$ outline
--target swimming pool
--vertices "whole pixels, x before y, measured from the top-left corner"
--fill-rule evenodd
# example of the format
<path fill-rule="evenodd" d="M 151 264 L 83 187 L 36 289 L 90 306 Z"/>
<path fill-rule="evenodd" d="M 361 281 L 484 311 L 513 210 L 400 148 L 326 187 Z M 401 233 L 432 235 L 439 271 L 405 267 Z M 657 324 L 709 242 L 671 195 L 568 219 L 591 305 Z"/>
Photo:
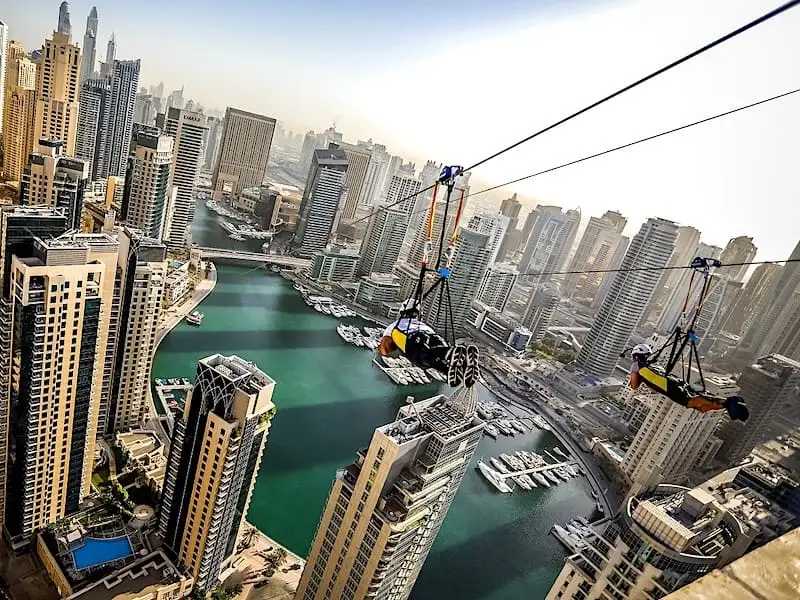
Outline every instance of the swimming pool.
<path fill-rule="evenodd" d="M 112 561 L 127 557 L 133 555 L 133 549 L 127 536 L 103 539 L 87 537 L 83 540 L 83 544 L 72 552 L 76 568 L 80 570 L 97 566 Z"/>

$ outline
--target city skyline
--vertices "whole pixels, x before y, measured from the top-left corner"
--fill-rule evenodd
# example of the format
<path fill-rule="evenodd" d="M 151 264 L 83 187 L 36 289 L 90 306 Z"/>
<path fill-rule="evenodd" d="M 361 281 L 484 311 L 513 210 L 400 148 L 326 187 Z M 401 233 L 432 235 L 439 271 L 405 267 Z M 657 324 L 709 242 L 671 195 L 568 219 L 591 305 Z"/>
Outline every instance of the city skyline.
<path fill-rule="evenodd" d="M 324 116 L 304 102 L 299 91 L 265 94 L 261 82 L 243 86 L 237 69 L 214 70 L 214 61 L 203 55 L 192 61 L 171 54 L 155 57 L 162 43 L 150 44 L 151 37 L 160 35 L 158 26 L 143 31 L 129 7 L 100 7 L 98 35 L 101 47 L 114 31 L 120 57 L 142 59 L 142 85 L 166 81 L 166 89 L 178 88 L 183 80 L 192 81 L 185 96 L 218 108 L 231 105 L 275 115 L 286 128 L 301 134 L 311 122 L 318 131 L 334 121 L 350 141 L 370 137 L 419 163 L 422 153 L 442 161 L 470 163 L 564 115 L 568 108 L 577 108 L 775 7 L 767 1 L 724 3 L 695 16 L 685 4 L 650 1 L 593 5 L 577 1 L 557 10 L 549 4 L 528 13 L 511 2 L 494 6 L 490 16 L 476 2 L 465 5 L 457 32 L 436 37 L 428 51 L 439 56 L 420 56 L 408 39 L 426 35 L 426 26 L 390 36 L 354 73 L 344 69 L 336 86 L 310 69 L 302 77 L 327 92 Z M 791 209 L 790 155 L 786 153 L 797 133 L 797 119 L 792 118 L 792 98 L 631 151 L 507 189 L 523 194 L 530 209 L 532 197 L 568 208 L 581 207 L 584 216 L 599 215 L 608 207 L 629 215 L 628 236 L 652 215 L 699 227 L 706 243 L 721 245 L 736 235 L 752 235 L 760 249 L 759 258 L 778 259 L 788 254 L 793 244 L 790 220 L 757 219 L 747 210 L 722 212 L 727 205 L 747 206 L 753 197 L 772 214 Z M 475 175 L 484 182 L 503 181 L 789 89 L 796 53 L 785 50 L 799 15 L 792 11 L 583 118 L 577 122 L 488 164 Z M 424 94 L 402 99 L 403 105 L 391 106 L 390 86 L 411 76 L 425 89 L 426 78 L 440 75 L 438 64 L 471 64 L 467 76 L 490 87 L 490 103 L 481 87 L 457 106 Z M 57 4 L 45 3 L 24 15 L 12 9 L 8 13 L 9 39 L 20 39 L 29 51 L 38 48 L 57 23 Z M 527 85 L 529 78 L 512 76 L 502 57 L 530 55 L 538 89 L 553 90 L 534 97 L 515 87 Z M 283 91 L 292 87 L 280 71 L 316 66 L 304 63 L 318 43 L 307 36 L 292 61 L 269 62 Z M 441 127 L 443 113 L 460 122 L 480 104 L 486 125 L 477 137 L 470 127 Z M 72 1 L 73 42 L 82 45 L 84 19 L 92 4 Z M 240 7 L 235 2 L 218 15 L 210 4 L 197 13 L 211 23 L 240 16 Z M 277 33 L 285 37 L 297 21 L 292 8 L 274 13 Z M 367 9 L 347 28 L 360 26 L 364 39 L 381 29 Z M 383 68 L 371 68 L 395 44 L 404 45 L 403 65 L 389 59 Z M 578 39 L 583 40 L 574 51 L 553 62 L 560 46 Z M 248 25 L 238 22 L 243 29 L 233 50 L 250 40 Z M 458 44 L 468 42 L 482 55 L 474 58 Z M 206 25 L 187 17 L 198 38 Z M 181 75 L 172 75 L 168 68 L 181 61 Z M 346 89 L 354 97 L 338 98 L 338 89 Z M 579 51 L 583 44 L 592 45 L 591 56 Z M 317 6 L 318 17 L 334 16 Z M 535 57 L 547 55 L 548 63 L 540 64 Z M 642 189 L 648 191 L 648 201 L 641 202 Z M 562 75 L 566 70 L 574 74 L 568 82 Z M 509 93 L 496 94 L 497 85 Z M 681 36 L 672 35 L 679 23 Z"/>

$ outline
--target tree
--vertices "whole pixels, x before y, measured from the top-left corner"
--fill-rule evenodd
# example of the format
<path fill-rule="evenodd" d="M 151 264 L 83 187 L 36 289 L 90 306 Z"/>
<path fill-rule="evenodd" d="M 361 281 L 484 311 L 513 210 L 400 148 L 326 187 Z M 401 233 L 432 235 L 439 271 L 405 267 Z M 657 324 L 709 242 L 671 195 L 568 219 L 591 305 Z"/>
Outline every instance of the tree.
<path fill-rule="evenodd" d="M 206 600 L 206 594 L 196 587 L 192 592 L 190 598 L 192 600 Z"/>

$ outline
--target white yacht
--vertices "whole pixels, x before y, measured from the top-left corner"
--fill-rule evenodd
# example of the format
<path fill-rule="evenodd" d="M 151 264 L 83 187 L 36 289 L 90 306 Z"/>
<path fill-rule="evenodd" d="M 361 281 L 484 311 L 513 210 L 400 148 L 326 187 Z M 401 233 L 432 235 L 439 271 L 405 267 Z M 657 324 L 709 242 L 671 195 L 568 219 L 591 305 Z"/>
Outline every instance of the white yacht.
<path fill-rule="evenodd" d="M 548 488 L 550 487 L 550 482 L 544 477 L 542 473 L 538 472 L 532 474 L 535 480 L 541 485 Z"/>
<path fill-rule="evenodd" d="M 478 462 L 478 468 L 483 476 L 499 491 L 503 493 L 511 493 L 512 489 L 503 479 L 499 477 L 497 473 L 481 461 Z"/>
<path fill-rule="evenodd" d="M 484 433 L 489 436 L 496 439 L 499 433 L 497 429 L 491 424 L 487 423 L 484 429 Z"/>
<path fill-rule="evenodd" d="M 509 469 L 504 465 L 502 461 L 494 457 L 491 457 L 490 460 L 491 463 L 494 468 L 501 473 L 505 474 L 509 474 Z"/>

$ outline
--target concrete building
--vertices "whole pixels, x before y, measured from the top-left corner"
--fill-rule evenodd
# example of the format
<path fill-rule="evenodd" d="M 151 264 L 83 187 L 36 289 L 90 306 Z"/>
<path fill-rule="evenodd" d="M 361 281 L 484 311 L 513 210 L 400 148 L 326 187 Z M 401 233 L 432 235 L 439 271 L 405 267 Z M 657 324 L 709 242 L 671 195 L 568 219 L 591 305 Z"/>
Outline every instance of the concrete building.
<path fill-rule="evenodd" d="M 227 106 L 220 141 L 220 148 L 212 180 L 213 197 L 219 199 L 226 195 L 236 195 L 246 188 L 261 186 L 265 180 L 273 137 L 277 121 L 273 118 Z"/>
<path fill-rule="evenodd" d="M 497 260 L 502 242 L 506 235 L 510 222 L 509 218 L 501 214 L 484 213 L 473 215 L 468 222 L 468 228 L 478 232 L 489 236 L 488 246 L 490 265 L 494 264 Z"/>
<path fill-rule="evenodd" d="M 315 281 L 335 282 L 352 281 L 356 276 L 356 269 L 360 259 L 358 252 L 353 249 L 341 248 L 333 246 L 328 246 L 314 254 L 312 261 L 308 269 L 308 276 Z"/>
<path fill-rule="evenodd" d="M 68 34 L 54 32 L 51 39 L 45 40 L 37 72 L 35 99 L 34 129 L 29 144 L 33 145 L 41 139 L 61 140 L 64 144 L 65 154 L 73 157 L 75 153 L 77 135 L 79 96 L 79 77 L 81 61 L 80 48 L 71 42 Z"/>
<path fill-rule="evenodd" d="M 315 132 L 311 130 L 309 130 L 304 137 L 298 164 L 298 173 L 302 176 L 307 176 L 312 160 L 314 152 L 317 148 L 317 136 Z"/>
<path fill-rule="evenodd" d="M 24 169 L 20 190 L 20 204 L 26 206 L 46 205 L 63 209 L 67 215 L 70 229 L 79 230 L 81 225 L 81 215 L 84 193 L 88 180 L 88 163 L 65 155 L 65 147 L 62 141 L 41 139 L 36 152 L 30 154 L 28 166 Z"/>
<path fill-rule="evenodd" d="M 361 194 L 360 204 L 366 206 L 372 206 L 376 204 L 380 201 L 385 182 L 387 175 L 390 157 L 384 145 L 378 144 L 372 144 L 370 159 L 367 169 Z"/>
<path fill-rule="evenodd" d="M 510 264 L 496 263 L 489 266 L 480 285 L 477 296 L 478 301 L 494 308 L 501 312 L 505 309 L 512 290 L 517 280 L 519 274 L 515 266 Z"/>
<path fill-rule="evenodd" d="M 78 123 L 75 156 L 89 163 L 89 174 L 91 182 L 102 179 L 101 172 L 106 170 L 107 162 L 106 153 L 108 149 L 109 122 L 111 90 L 111 82 L 107 79 L 89 79 L 82 83 L 79 98 L 80 109 L 78 115 Z"/>
<path fill-rule="evenodd" d="M 466 319 L 470 306 L 476 297 L 481 283 L 489 266 L 490 255 L 489 244 L 490 239 L 488 235 L 482 234 L 467 228 L 461 228 L 457 234 L 454 257 L 449 280 L 449 294 L 442 294 L 436 291 L 430 294 L 423 304 L 423 314 L 426 322 L 437 331 L 444 335 L 448 332 L 457 337 L 465 331 Z"/>
<path fill-rule="evenodd" d="M 399 171 L 388 177 L 386 183 L 383 194 L 382 203 L 388 205 L 394 206 L 398 210 L 405 214 L 409 223 L 413 221 L 414 216 L 427 205 L 422 202 L 421 198 L 422 194 L 418 194 L 422 186 L 421 181 L 411 173 Z"/>
<path fill-rule="evenodd" d="M 558 285 L 553 282 L 547 281 L 543 283 L 535 285 L 525 310 L 522 322 L 525 327 L 531 331 L 531 338 L 533 342 L 537 342 L 541 340 L 551 323 L 561 297 Z"/>
<path fill-rule="evenodd" d="M 96 7 L 93 6 L 87 18 L 86 27 L 83 42 L 83 54 L 79 80 L 79 83 L 82 84 L 89 79 L 93 78 L 96 61 L 96 43 L 98 28 L 98 16 Z"/>
<path fill-rule="evenodd" d="M 403 242 L 408 226 L 408 216 L 398 207 L 376 211 L 369 220 L 365 236 L 360 251 L 361 257 L 357 269 L 357 275 L 369 275 L 373 273 L 390 273 L 398 262 Z"/>
<path fill-rule="evenodd" d="M 338 471 L 325 506 L 295 598 L 299 600 L 322 600 L 326 598 L 346 598 L 350 600 L 373 598 L 404 600 L 408 599 L 482 435 L 483 422 L 475 416 L 477 398 L 474 390 L 461 387 L 451 397 L 439 396 L 401 408 L 394 422 L 376 429 L 369 446 L 358 452 L 355 462 Z"/>
<path fill-rule="evenodd" d="M 136 96 L 134 108 L 134 123 L 140 123 L 146 125 L 153 125 L 155 122 L 157 111 L 153 97 L 149 94 L 143 93 L 138 93 Z"/>
<path fill-rule="evenodd" d="M 326 150 L 314 150 L 311 166 L 301 202 L 293 244 L 296 253 L 302 257 L 310 257 L 328 245 L 343 195 L 348 165 L 347 155 L 333 143 Z"/>
<path fill-rule="evenodd" d="M 758 329 L 754 331 L 748 347 L 757 348 L 756 356 L 774 353 L 783 355 L 794 360 L 800 360 L 800 262 L 787 262 L 783 267 L 775 289 L 777 294 L 773 299 L 769 310 L 759 324 Z M 790 256 L 790 260 L 800 261 L 800 241 Z"/>
<path fill-rule="evenodd" d="M 737 298 L 722 326 L 723 331 L 736 336 L 745 336 L 751 329 L 752 325 L 758 321 L 759 316 L 767 312 L 777 284 L 782 267 L 775 264 L 758 265 Z"/>
<path fill-rule="evenodd" d="M 518 223 L 522 205 L 517 199 L 517 194 L 515 193 L 509 198 L 504 199 L 501 203 L 499 213 L 509 218 L 509 227 L 516 230 Z"/>
<path fill-rule="evenodd" d="M 677 234 L 677 225 L 673 222 L 657 218 L 649 218 L 634 237 L 620 267 L 624 269 L 649 267 L 654 270 L 626 271 L 616 273 L 608 293 L 603 301 L 586 340 L 577 357 L 578 364 L 588 372 L 599 377 L 610 376 L 634 329 L 641 318 L 658 281 L 660 271 L 667 263 L 673 251 Z"/>
<path fill-rule="evenodd" d="M 139 427 L 145 420 L 149 411 L 146 399 L 151 380 L 151 368 L 164 293 L 166 272 L 166 248 L 158 238 L 154 239 L 143 236 L 136 230 L 124 229 L 117 235 L 120 243 L 119 274 L 120 282 L 119 324 L 112 382 L 111 403 L 106 413 L 101 406 L 101 420 L 97 430 L 111 432 L 119 429 Z"/>
<path fill-rule="evenodd" d="M 596 293 L 590 307 L 596 310 L 600 307 L 607 296 L 610 290 L 616 275 L 615 271 L 604 274 L 601 279 Z M 630 241 L 629 237 L 622 236 L 620 243 L 615 252 L 609 264 L 609 269 L 614 270 L 620 267 L 625 257 Z"/>
<path fill-rule="evenodd" d="M 718 567 L 722 566 L 744 554 L 751 542 L 751 535 L 731 510 L 700 488 L 691 489 L 673 485 L 662 485 L 629 497 L 614 520 L 593 528 L 583 549 L 569 558 L 545 600 L 602 600 L 608 598 L 639 600 L 661 598 Z"/>
<path fill-rule="evenodd" d="M 444 231 L 444 239 L 446 248 L 455 228 L 456 210 L 448 210 L 445 223 L 445 206 L 443 201 L 438 200 L 434 212 L 431 242 L 430 266 L 434 268 L 440 249 L 440 243 L 443 227 Z M 422 218 L 414 231 L 412 243 L 406 261 L 418 269 L 423 259 L 426 242 L 426 234 L 425 221 L 428 217 L 430 211 L 425 211 L 421 214 Z M 453 194 L 459 193 L 454 190 Z"/>
<path fill-rule="evenodd" d="M 59 15 L 57 28 L 57 32 L 71 37 L 71 29 L 70 16 L 68 2 L 65 0 L 61 2 L 59 9 Z"/>
<path fill-rule="evenodd" d="M 177 187 L 174 208 L 168 216 L 171 225 L 164 235 L 169 247 L 178 248 L 185 247 L 193 219 L 195 207 L 195 188 L 200 168 L 203 151 L 203 141 L 207 128 L 206 119 L 202 114 L 176 108 L 170 108 L 164 118 L 164 133 L 174 139 L 170 187 Z"/>
<path fill-rule="evenodd" d="M 645 319 L 654 323 L 658 322 L 670 298 L 678 287 L 685 297 L 688 286 L 688 281 L 686 277 L 686 272 L 678 268 L 689 265 L 694 257 L 698 256 L 701 232 L 691 226 L 679 226 L 674 250 L 667 265 L 672 268 L 663 272 L 654 292 L 649 305 L 645 314 Z"/>
<path fill-rule="evenodd" d="M 23 45 L 11 40 L 0 52 L 6 67 L 0 73 L 0 77 L 4 77 L 2 127 L 3 159 L 3 171 L 6 178 L 13 182 L 20 182 L 23 170 L 33 149 L 35 134 L 35 93 L 37 64 L 29 59 Z"/>
<path fill-rule="evenodd" d="M 204 146 L 205 149 L 203 161 L 203 169 L 206 171 L 213 171 L 215 167 L 221 146 L 222 132 L 224 121 L 216 117 L 210 116 L 207 119 L 208 131 Z"/>
<path fill-rule="evenodd" d="M 470 335 L 479 339 L 481 334 L 501 347 L 503 351 L 509 351 L 522 354 L 532 340 L 532 333 L 515 320 L 501 313 L 494 308 L 476 300 L 471 306 L 467 318 L 467 323 L 470 328 Z"/>
<path fill-rule="evenodd" d="M 742 395 L 746 400 L 750 413 L 750 417 L 745 426 L 740 422 L 728 422 L 720 429 L 719 436 L 724 442 L 718 453 L 718 459 L 729 464 L 733 464 L 743 459 L 759 444 L 768 439 L 768 429 L 771 423 L 784 405 L 797 402 L 800 379 L 800 363 L 787 357 L 772 353 L 745 368 L 738 380 Z"/>
<path fill-rule="evenodd" d="M 342 210 L 341 221 L 345 223 L 352 221 L 355 217 L 371 158 L 371 149 L 362 145 L 340 144 L 340 148 L 346 155 L 348 164 L 345 184 L 346 198 Z"/>
<path fill-rule="evenodd" d="M 725 248 L 721 254 L 720 259 L 723 264 L 734 264 L 750 262 L 755 258 L 757 252 L 757 248 L 753 243 L 753 237 L 739 236 L 729 240 Z M 742 282 L 749 268 L 748 264 L 738 266 L 723 270 L 723 274 L 728 276 L 733 281 Z"/>
<path fill-rule="evenodd" d="M 356 304 L 363 306 L 376 313 L 383 313 L 383 304 L 390 304 L 402 300 L 399 296 L 400 286 L 398 277 L 391 273 L 373 273 L 368 276 L 362 277 L 359 281 L 354 300 Z"/>
<path fill-rule="evenodd" d="M 100 77 L 110 77 L 113 71 L 113 67 L 116 56 L 116 45 L 115 34 L 113 32 L 107 44 L 107 46 L 105 62 L 101 62 L 100 67 Z"/>
<path fill-rule="evenodd" d="M 607 211 L 601 218 L 591 217 L 576 250 L 575 254 L 567 271 L 586 271 L 611 269 L 610 265 L 616 253 L 617 249 L 623 242 L 622 232 L 627 224 L 627 219 L 617 212 Z M 579 298 L 589 305 L 593 302 L 599 290 L 603 277 L 603 273 L 575 273 L 566 276 L 561 287 L 561 294 L 567 298 Z"/>
<path fill-rule="evenodd" d="M 526 223 L 530 222 L 530 230 L 524 242 L 524 249 L 522 258 L 518 266 L 521 274 L 525 274 L 526 280 L 533 283 L 548 281 L 552 276 L 538 274 L 562 270 L 566 262 L 575 238 L 580 221 L 580 212 L 575 210 L 562 211 L 561 207 L 540 205 L 533 210 Z"/>
<path fill-rule="evenodd" d="M 8 61 L 9 46 L 8 31 L 8 25 L 4 22 L 0 20 L 0 134 L 3 130 L 4 118 L 4 101 L 6 89 L 6 76 Z"/>
<path fill-rule="evenodd" d="M 120 217 L 123 222 L 142 231 L 146 236 L 160 240 L 164 239 L 167 232 L 166 228 L 172 197 L 172 190 L 170 186 L 174 138 L 164 135 L 156 128 L 137 127 L 132 139 L 128 161 Z"/>
<path fill-rule="evenodd" d="M 235 552 L 239 535 L 246 517 L 272 418 L 276 410 L 272 400 L 275 382 L 253 364 L 237 356 L 227 357 L 217 354 L 198 361 L 195 386 L 187 396 L 183 417 L 176 420 L 168 461 L 161 506 L 158 518 L 158 530 L 166 546 L 195 582 L 195 588 L 206 592 L 220 584 L 218 578 L 228 560 Z"/>
<path fill-rule="evenodd" d="M 12 371 L 7 400 L 15 408 L 7 421 L 17 449 L 8 464 L 7 488 L 15 492 L 8 497 L 5 518 L 7 535 L 14 549 L 25 547 L 34 531 L 78 509 L 80 502 L 90 493 L 99 408 L 107 398 L 101 382 L 111 378 L 105 364 L 113 301 L 118 241 L 107 234 L 66 234 L 57 238 L 34 238 L 31 256 L 11 256 L 9 279 L 16 282 L 9 294 L 7 334 L 11 337 L 11 357 L 21 368 Z"/>
<path fill-rule="evenodd" d="M 185 296 L 186 296 L 191 289 L 191 279 L 189 271 L 190 262 L 170 261 L 168 267 L 165 283 L 164 296 L 164 306 L 168 307 L 172 306 Z"/>
<path fill-rule="evenodd" d="M 111 78 L 111 91 L 109 101 L 108 120 L 105 124 L 101 123 L 100 128 L 105 127 L 106 131 L 105 136 L 106 146 L 104 161 L 98 173 L 99 177 L 105 178 L 109 176 L 124 176 L 126 168 L 134 122 L 134 113 L 140 70 L 140 59 L 134 60 L 115 60 L 112 67 Z"/>

